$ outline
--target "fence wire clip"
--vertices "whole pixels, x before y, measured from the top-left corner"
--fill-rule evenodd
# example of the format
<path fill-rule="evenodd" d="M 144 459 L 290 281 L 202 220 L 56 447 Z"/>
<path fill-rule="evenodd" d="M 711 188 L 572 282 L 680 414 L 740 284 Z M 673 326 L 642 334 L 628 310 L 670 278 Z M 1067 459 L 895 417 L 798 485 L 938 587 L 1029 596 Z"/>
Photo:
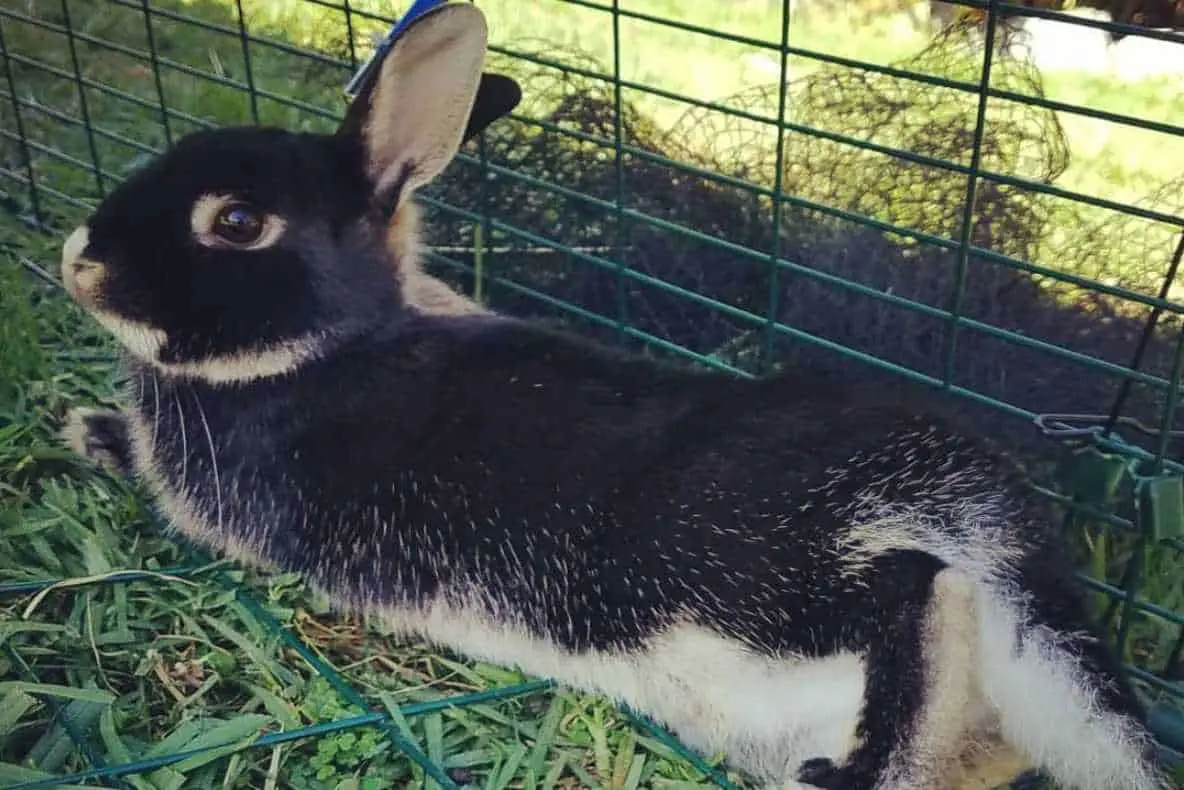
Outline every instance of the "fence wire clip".
<path fill-rule="evenodd" d="M 1065 414 L 1049 413 L 1036 415 L 1032 420 L 1043 434 L 1052 438 L 1101 437 L 1105 427 L 1111 420 L 1111 416 L 1098 414 Z M 1153 438 L 1161 438 L 1165 433 L 1162 429 L 1149 426 L 1134 417 L 1121 416 L 1114 419 L 1114 424 L 1128 427 Z M 1184 437 L 1184 429 L 1168 429 L 1165 434 L 1170 437 Z M 1111 437 L 1118 438 L 1111 431 Z"/>
<path fill-rule="evenodd" d="M 1085 443 L 1072 451 L 1061 471 L 1062 481 L 1075 499 L 1098 506 L 1110 506 L 1119 496 L 1125 480 L 1129 481 L 1129 488 L 1136 514 L 1136 523 L 1152 542 L 1184 540 L 1184 477 L 1173 471 L 1163 471 L 1159 463 L 1152 459 L 1132 457 L 1122 451 L 1125 444 L 1114 432 L 1104 436 L 1104 426 L 1111 418 L 1101 415 L 1044 414 L 1035 417 L 1034 422 L 1046 436 L 1063 439 L 1087 439 Z M 1116 422 L 1132 426 L 1154 435 L 1159 435 L 1132 418 L 1119 418 Z M 1147 475 L 1141 471 L 1146 464 L 1154 464 L 1155 472 Z"/>
<path fill-rule="evenodd" d="M 1106 452 L 1090 444 L 1070 452 L 1060 471 L 1063 484 L 1069 493 L 1078 501 L 1100 507 L 1110 507 L 1118 496 L 1121 484 L 1130 472 L 1129 458 L 1117 453 Z"/>
<path fill-rule="evenodd" d="M 1184 539 L 1184 479 L 1180 475 L 1167 473 L 1143 475 L 1138 472 L 1139 460 L 1132 460 L 1129 466 L 1129 473 L 1134 483 L 1135 495 L 1139 525 L 1150 540 L 1156 542 Z"/>
<path fill-rule="evenodd" d="M 1056 414 L 1038 414 L 1033 419 L 1034 424 L 1041 430 L 1042 434 L 1051 438 L 1067 439 L 1074 438 L 1094 437 L 1100 435 L 1105 418 L 1100 415 Z M 1073 424 L 1083 422 L 1087 425 Z"/>
<path fill-rule="evenodd" d="M 358 70 L 346 85 L 345 92 L 350 99 L 355 98 L 361 87 L 374 69 L 381 63 L 397 38 L 406 28 L 415 19 L 438 6 L 445 4 L 449 0 L 416 0 L 408 11 L 393 25 L 391 29 L 378 45 L 370 57 Z"/>

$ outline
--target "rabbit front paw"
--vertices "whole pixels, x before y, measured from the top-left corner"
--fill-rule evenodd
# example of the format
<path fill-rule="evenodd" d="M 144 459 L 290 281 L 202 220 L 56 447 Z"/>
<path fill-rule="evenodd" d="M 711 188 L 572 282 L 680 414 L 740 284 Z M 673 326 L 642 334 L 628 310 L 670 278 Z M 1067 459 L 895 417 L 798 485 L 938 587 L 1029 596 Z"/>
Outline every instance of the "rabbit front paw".
<path fill-rule="evenodd" d="M 113 410 L 101 410 L 78 407 L 70 410 L 61 432 L 63 440 L 73 451 L 102 467 L 123 476 L 131 476 L 132 470 L 131 448 L 127 422 L 123 415 Z"/>

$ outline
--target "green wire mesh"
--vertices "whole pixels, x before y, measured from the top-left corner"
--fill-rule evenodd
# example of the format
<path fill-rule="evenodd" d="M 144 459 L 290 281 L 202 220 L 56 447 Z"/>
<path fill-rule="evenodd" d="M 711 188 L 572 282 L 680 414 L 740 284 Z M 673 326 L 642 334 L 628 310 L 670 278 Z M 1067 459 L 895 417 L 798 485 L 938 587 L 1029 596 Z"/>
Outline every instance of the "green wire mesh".
<path fill-rule="evenodd" d="M 496 308 L 563 323 L 601 339 L 751 377 L 794 362 L 838 370 L 854 379 L 905 377 L 947 390 L 971 420 L 1014 441 L 1030 455 L 1034 486 L 1063 507 L 1065 533 L 1081 553 L 1082 579 L 1151 707 L 1153 723 L 1172 759 L 1184 749 L 1184 577 L 1179 568 L 1184 542 L 1184 451 L 1176 421 L 1184 340 L 1184 304 L 1172 288 L 1184 245 L 1184 172 L 1170 171 L 1136 197 L 1099 195 L 1064 180 L 1073 165 L 1065 118 L 1138 132 L 1145 144 L 1184 151 L 1184 115 L 1152 117 L 1055 98 L 1032 63 L 1007 53 L 1016 19 L 1027 18 L 1184 47 L 1180 33 L 1059 14 L 1050 3 L 960 2 L 974 19 L 954 24 L 910 57 L 861 59 L 829 53 L 796 36 L 790 0 L 768 0 L 764 27 L 731 25 L 725 10 L 691 23 L 670 17 L 658 0 L 488 0 L 492 67 L 519 78 L 526 94 L 521 108 L 481 136 L 424 196 L 430 271 Z M 362 0 L 40 0 L 0 5 L 0 202 L 39 233 L 65 232 L 130 171 L 192 130 L 234 122 L 329 131 L 344 113 L 343 86 L 403 8 Z M 116 571 L 87 583 L 117 587 L 167 577 L 193 580 L 231 594 L 260 633 L 273 634 L 329 684 L 354 713 L 345 718 L 121 762 L 94 743 L 78 707 L 44 696 L 87 768 L 15 785 L 140 787 L 135 777 L 188 761 L 372 726 L 444 789 L 458 784 L 406 734 L 405 721 L 425 714 L 548 691 L 550 683 L 530 681 L 439 699 L 376 707 L 222 568 L 195 556 L 189 564 L 155 571 Z M 763 58 L 768 78 L 726 95 L 671 90 L 647 58 L 647 31 Z M 650 722 L 625 710 L 628 719 L 725 788 L 730 780 Z M 12 672 L 28 684 L 39 683 L 35 645 L 15 638 L 0 640 Z M 560 13 L 580 32 L 554 40 L 532 38 L 522 15 Z M 18 579 L 0 584 L 4 597 L 86 588 L 74 579 Z M 52 260 L 24 263 L 53 283 Z"/>

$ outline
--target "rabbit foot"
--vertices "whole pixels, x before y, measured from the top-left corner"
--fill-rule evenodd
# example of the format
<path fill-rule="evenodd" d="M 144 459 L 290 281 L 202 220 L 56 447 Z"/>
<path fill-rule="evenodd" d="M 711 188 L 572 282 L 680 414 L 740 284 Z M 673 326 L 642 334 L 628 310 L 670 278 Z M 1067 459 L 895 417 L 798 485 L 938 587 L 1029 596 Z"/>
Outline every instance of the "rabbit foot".
<path fill-rule="evenodd" d="M 839 790 L 848 786 L 848 778 L 845 771 L 829 758 L 821 757 L 806 760 L 799 766 L 796 775 L 799 782 L 809 787 L 820 788 L 827 790 Z"/>
<path fill-rule="evenodd" d="M 110 471 L 126 476 L 132 473 L 131 449 L 126 420 L 119 412 L 111 410 L 99 410 L 79 407 L 70 410 L 61 433 L 64 442 L 77 454 Z"/>

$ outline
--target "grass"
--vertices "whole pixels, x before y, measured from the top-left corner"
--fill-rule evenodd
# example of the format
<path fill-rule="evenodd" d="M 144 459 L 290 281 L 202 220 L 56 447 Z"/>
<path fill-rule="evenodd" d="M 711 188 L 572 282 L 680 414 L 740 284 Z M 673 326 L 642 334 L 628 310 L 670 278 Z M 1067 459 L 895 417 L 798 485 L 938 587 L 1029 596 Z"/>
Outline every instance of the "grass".
<path fill-rule="evenodd" d="M 45 594 L 0 597 L 0 786 L 83 767 L 86 758 L 51 718 L 57 706 L 109 764 L 267 734 L 267 745 L 228 756 L 196 757 L 127 780 L 140 788 L 271 787 L 314 788 L 433 787 L 374 727 L 285 742 L 281 733 L 358 714 L 267 622 L 279 622 L 358 689 L 366 706 L 385 709 L 523 681 L 514 671 L 471 663 L 394 640 L 331 613 L 288 576 L 266 577 L 217 564 L 197 571 L 127 582 L 79 584 Z M 10 61 L 26 133 L 34 140 L 42 220 L 52 228 L 69 229 L 116 182 L 172 139 L 205 124 L 262 122 L 294 128 L 329 129 L 333 121 L 309 107 L 341 112 L 348 67 L 253 44 L 248 74 L 239 37 L 206 31 L 166 17 L 154 17 L 151 43 L 136 0 L 70 0 L 71 25 L 82 35 L 157 54 L 175 65 L 159 72 L 124 52 L 75 39 L 81 70 L 88 80 L 118 88 L 133 100 L 89 88 L 81 105 L 75 84 L 28 63 L 30 57 L 68 74 L 74 70 L 68 38 L 8 16 L 1 23 L 6 48 L 26 59 Z M 109 402 L 119 384 L 108 341 L 53 286 L 30 275 L 23 262 L 53 269 L 60 239 L 31 231 L 18 217 L 32 214 L 19 147 L 7 136 L 0 138 L 0 176 L 7 211 L 0 211 L 0 509 L 0 583 L 101 577 L 121 568 L 160 573 L 193 562 L 189 554 L 162 534 L 140 491 L 87 469 L 57 445 L 53 428 L 70 405 Z M 520 698 L 396 719 L 399 730 L 464 783 L 482 787 L 674 788 L 707 785 L 703 772 L 596 696 L 541 691 Z M 766 50 L 623 18 L 620 23 L 622 77 L 723 104 L 744 88 L 767 85 L 779 66 Z M 1184 172 L 1184 141 L 1062 114 L 1073 157 L 1057 186 L 1116 201 L 1141 200 Z M 615 51 L 605 13 L 549 0 L 484 0 L 496 46 L 577 46 L 610 67 Z M 833 55 L 887 65 L 921 47 L 925 40 L 898 15 L 875 19 L 853 31 L 845 18 L 795 20 L 793 43 Z M 1043 81 L 1049 98 L 1181 125 L 1184 119 L 1177 86 L 1167 81 L 1125 86 L 1099 77 L 1057 74 Z M 340 13 L 312 3 L 243 0 L 252 32 L 349 62 L 352 53 Z M 748 2 L 702 4 L 689 23 L 776 43 L 778 3 Z M 1184 612 L 1184 582 L 1175 550 L 1149 552 L 1144 596 L 1170 609 Z M 1160 666 L 1179 637 L 1179 627 L 1153 616 L 1139 616 L 1130 658 Z M 237 30 L 236 5 L 228 0 L 173 0 L 152 5 Z M 624 94 L 663 126 L 678 121 L 686 107 L 627 89 Z M 674 0 L 622 0 L 621 7 L 673 18 L 686 12 Z M 8 11 L 63 25 L 56 3 L 10 3 Z M 1109 546 L 1097 570 L 1113 581 L 1133 549 Z M 254 103 L 236 86 L 251 81 L 258 90 L 299 100 L 300 108 L 261 95 Z M 7 98 L 0 99 L 0 129 L 12 135 L 17 120 Z M 358 39 L 385 31 L 386 23 L 355 18 Z M 790 74 L 798 78 L 817 67 L 805 58 L 791 57 Z M 352 7 L 393 13 L 380 3 L 355 0 Z M 91 137 L 78 122 L 86 114 L 101 131 Z M 261 614 L 235 593 L 239 588 L 264 607 Z M 1150 206 L 1173 211 L 1170 191 Z M 159 124 L 161 98 L 176 113 Z M 82 165 L 94 157 L 102 167 L 98 177 Z"/>

